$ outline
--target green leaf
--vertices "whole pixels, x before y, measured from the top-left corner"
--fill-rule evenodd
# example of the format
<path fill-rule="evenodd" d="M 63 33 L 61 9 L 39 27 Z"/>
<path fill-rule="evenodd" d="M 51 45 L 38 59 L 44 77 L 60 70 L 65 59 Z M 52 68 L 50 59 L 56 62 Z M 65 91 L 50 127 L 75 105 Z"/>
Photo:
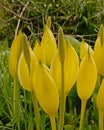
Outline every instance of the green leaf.
<path fill-rule="evenodd" d="M 74 130 L 74 127 L 71 125 L 64 125 L 64 130 Z"/>
<path fill-rule="evenodd" d="M 91 130 L 91 126 L 89 124 L 85 123 L 84 122 L 83 130 Z"/>

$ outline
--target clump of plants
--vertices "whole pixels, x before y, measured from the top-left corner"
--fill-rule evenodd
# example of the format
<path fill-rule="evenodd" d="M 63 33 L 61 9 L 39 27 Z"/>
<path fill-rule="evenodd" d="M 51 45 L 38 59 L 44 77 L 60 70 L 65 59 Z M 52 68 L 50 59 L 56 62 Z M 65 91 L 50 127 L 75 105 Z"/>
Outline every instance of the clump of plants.
<path fill-rule="evenodd" d="M 104 74 L 104 58 L 103 54 L 104 48 L 104 28 L 102 24 L 101 26 L 93 49 L 82 39 L 81 43 L 75 39 L 64 35 L 62 27 L 59 27 L 58 32 L 58 38 L 57 42 L 51 30 L 51 19 L 49 16 L 45 24 L 41 42 L 36 40 L 32 48 L 30 42 L 25 34 L 20 30 L 18 34 L 13 41 L 10 51 L 9 60 L 9 70 L 12 77 L 14 86 L 13 87 L 14 92 L 13 95 L 13 119 L 15 120 L 17 128 L 20 129 L 20 125 L 17 117 L 20 114 L 19 103 L 20 91 L 17 82 L 19 81 L 20 85 L 27 91 L 29 91 L 32 102 L 34 109 L 34 114 L 35 120 L 27 120 L 27 129 L 30 130 L 34 129 L 39 130 L 51 129 L 54 130 L 63 130 L 63 129 L 67 130 L 71 129 L 72 130 L 76 129 L 83 130 L 81 129 L 89 130 L 94 127 L 97 129 L 103 130 L 103 124 L 104 104 L 103 106 L 104 96 L 103 92 L 104 86 L 103 76 Z M 71 93 L 73 96 L 77 95 L 78 97 L 72 99 L 75 101 L 79 96 L 79 100 L 81 101 L 81 107 L 80 114 L 76 113 L 78 106 L 74 107 L 72 103 L 68 106 L 72 105 L 73 111 L 66 112 L 68 102 L 65 100 L 67 99 L 71 100 Z M 95 114 L 94 107 L 97 108 L 96 112 L 98 112 L 99 121 L 97 123 L 92 117 Z M 90 108 L 92 111 L 87 111 L 87 103 L 90 99 Z M 91 112 L 91 118 L 88 117 L 89 112 Z M 46 125 L 48 120 L 51 124 Z M 96 125 L 92 124 L 93 121 Z M 45 120 L 44 123 L 41 121 Z M 28 107 L 24 106 L 26 109 Z"/>

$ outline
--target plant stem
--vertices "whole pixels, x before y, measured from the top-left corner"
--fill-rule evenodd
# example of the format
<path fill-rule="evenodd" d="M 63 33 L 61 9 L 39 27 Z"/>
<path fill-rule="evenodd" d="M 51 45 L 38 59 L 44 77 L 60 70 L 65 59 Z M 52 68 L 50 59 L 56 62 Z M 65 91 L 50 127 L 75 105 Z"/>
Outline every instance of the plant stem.
<path fill-rule="evenodd" d="M 38 100 L 37 102 L 36 96 L 33 90 L 32 90 L 31 94 L 32 92 L 32 97 L 34 109 L 36 120 L 36 130 L 40 130 L 40 117 L 38 105 Z"/>
<path fill-rule="evenodd" d="M 17 79 L 14 79 L 14 87 L 13 100 L 13 109 L 14 119 L 18 121 L 17 122 L 18 130 L 20 130 L 20 124 L 18 115 L 19 113 L 19 87 L 17 85 Z"/>
<path fill-rule="evenodd" d="M 82 100 L 81 103 L 81 112 L 80 125 L 79 130 L 82 130 L 83 126 L 84 117 L 85 113 L 86 103 L 87 101 L 86 100 Z"/>
<path fill-rule="evenodd" d="M 50 116 L 51 124 L 52 130 L 56 130 L 56 125 L 55 120 L 55 116 Z"/>
<path fill-rule="evenodd" d="M 64 115 L 65 105 L 65 101 L 66 97 L 65 99 L 64 85 L 64 64 L 65 63 L 61 62 L 61 93 L 60 106 L 60 114 L 59 125 L 58 130 L 63 130 L 64 122 Z"/>
<path fill-rule="evenodd" d="M 103 130 L 103 112 L 99 110 L 99 130 Z"/>
<path fill-rule="evenodd" d="M 17 81 L 18 80 L 14 79 L 14 89 L 13 102 L 13 106 L 14 118 L 15 116 L 15 119 L 18 114 L 18 103 L 17 105 L 18 101 L 18 93 L 19 91 L 17 85 Z"/>

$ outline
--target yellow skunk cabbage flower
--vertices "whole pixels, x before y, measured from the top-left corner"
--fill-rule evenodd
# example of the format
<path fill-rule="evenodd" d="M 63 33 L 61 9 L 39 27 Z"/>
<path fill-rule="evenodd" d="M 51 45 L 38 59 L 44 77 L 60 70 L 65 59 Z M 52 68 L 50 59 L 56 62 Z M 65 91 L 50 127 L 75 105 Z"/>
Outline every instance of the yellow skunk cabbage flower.
<path fill-rule="evenodd" d="M 85 55 L 80 64 L 79 72 L 78 72 L 77 87 L 77 91 L 79 98 L 80 96 L 81 102 L 81 113 L 80 126 L 79 130 L 82 130 L 83 124 L 84 116 L 86 105 L 87 100 L 89 99 L 94 90 L 97 78 L 97 70 L 96 65 L 91 55 L 90 56 L 90 52 L 89 51 L 87 55 Z"/>
<path fill-rule="evenodd" d="M 19 60 L 18 69 L 18 75 L 19 81 L 22 87 L 26 90 L 31 91 L 31 84 L 30 79 L 28 66 L 26 62 L 25 58 L 23 54 L 23 51 L 22 53 Z"/>
<path fill-rule="evenodd" d="M 102 111 L 104 115 L 104 79 L 103 79 L 100 87 L 98 92 L 97 99 L 97 105 L 98 109 Z"/>
<path fill-rule="evenodd" d="M 94 59 L 97 66 L 98 72 L 100 75 L 104 76 L 104 40 L 102 39 L 101 41 L 102 36 L 101 38 L 100 32 L 97 37 L 97 39 L 94 46 Z M 102 40 L 103 43 L 101 43 Z M 104 36 L 104 35 L 103 34 L 103 36 Z"/>
<path fill-rule="evenodd" d="M 36 39 L 35 43 L 35 47 L 34 45 L 33 51 L 35 54 L 38 60 L 38 61 L 42 61 L 43 63 L 43 51 L 44 47 L 42 50 L 42 47 Z"/>
<path fill-rule="evenodd" d="M 96 65 L 91 55 L 89 54 L 87 54 L 82 60 L 80 66 L 78 75 L 77 84 L 77 90 L 79 97 L 83 100 L 88 100 L 88 99 L 91 95 L 92 94 L 95 87 L 96 82 L 97 78 L 97 70 Z"/>
<path fill-rule="evenodd" d="M 99 113 L 99 130 L 104 130 L 103 121 L 104 123 L 103 119 L 104 115 L 104 79 L 103 79 L 100 87 L 97 95 L 97 105 Z"/>
<path fill-rule="evenodd" d="M 19 33 L 13 41 L 10 51 L 9 62 L 9 69 L 10 73 L 14 80 L 15 78 L 16 80 L 17 74 L 17 70 L 18 62 L 22 49 L 21 41 L 22 35 L 22 34 L 20 31 Z"/>
<path fill-rule="evenodd" d="M 72 46 L 69 42 L 68 40 L 64 40 L 65 48 L 65 54 L 64 69 L 64 83 L 65 89 L 64 87 L 65 96 L 67 96 L 67 95 L 73 86 L 77 78 L 77 76 L 79 65 L 79 61 L 78 56 L 76 52 Z M 61 64 L 58 51 L 56 51 L 56 53 L 54 57 L 50 68 L 52 73 L 52 75 L 56 83 L 60 94 L 61 94 Z"/>
<path fill-rule="evenodd" d="M 30 64 L 30 66 L 28 65 L 25 59 L 23 52 L 22 53 L 19 60 L 18 67 L 18 76 L 20 83 L 25 90 L 31 91 L 32 87 L 31 89 L 31 79 L 33 75 L 35 68 L 37 65 L 37 60 L 35 55 L 30 47 L 29 47 L 31 59 Z"/>
<path fill-rule="evenodd" d="M 88 48 L 91 56 L 92 55 L 93 57 L 94 53 L 94 52 L 92 48 L 82 39 L 80 51 L 80 59 L 82 59 L 88 52 Z"/>
<path fill-rule="evenodd" d="M 36 129 L 39 130 L 40 130 L 40 117 L 38 107 L 38 103 L 34 92 L 33 91 L 32 84 L 32 80 L 33 74 L 37 65 L 38 65 L 38 62 L 36 57 L 34 53 L 28 43 L 26 36 L 24 34 L 22 41 L 23 47 L 23 51 L 20 57 L 18 65 L 18 76 L 21 86 L 26 90 L 30 91 L 31 93 L 32 98 L 33 102 L 34 109 L 35 109 L 36 125 Z"/>
<path fill-rule="evenodd" d="M 43 57 L 43 61 L 42 62 L 46 64 L 48 66 L 50 66 L 52 59 L 56 50 L 56 42 L 53 34 L 51 30 L 45 25 L 45 27 L 42 39 L 41 45 L 43 50 L 42 51 L 43 55 L 42 53 Z"/>
<path fill-rule="evenodd" d="M 43 110 L 50 116 L 55 116 L 57 114 L 59 103 L 59 96 L 57 87 L 54 81 L 51 76 L 50 71 L 49 71 L 46 69 L 47 67 L 41 63 L 40 62 L 36 69 L 34 73 L 32 82 L 34 91 L 35 91 L 36 96 L 39 103 Z"/>

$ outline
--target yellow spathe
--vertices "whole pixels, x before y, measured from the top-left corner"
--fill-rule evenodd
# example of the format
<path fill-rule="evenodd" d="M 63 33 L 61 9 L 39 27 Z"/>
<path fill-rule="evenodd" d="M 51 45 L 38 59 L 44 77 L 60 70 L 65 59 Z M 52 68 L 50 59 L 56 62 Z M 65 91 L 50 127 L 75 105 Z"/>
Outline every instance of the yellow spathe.
<path fill-rule="evenodd" d="M 35 54 L 38 60 L 39 62 L 39 60 L 43 62 L 43 51 L 44 47 L 43 49 L 42 47 L 36 39 L 35 43 L 35 47 L 34 45 L 33 51 Z"/>
<path fill-rule="evenodd" d="M 19 60 L 18 69 L 18 75 L 19 81 L 22 87 L 26 90 L 31 91 L 31 85 L 29 73 L 28 66 L 25 60 L 25 58 L 23 54 L 23 51 L 22 53 Z"/>
<path fill-rule="evenodd" d="M 47 69 L 45 68 L 48 68 L 41 63 L 40 62 L 36 69 L 34 73 L 32 82 L 33 86 L 33 90 L 34 90 L 38 101 L 43 110 L 50 116 L 55 116 L 57 114 L 59 103 L 59 96 L 57 87 L 55 83 L 50 74 L 50 71 Z"/>
<path fill-rule="evenodd" d="M 28 65 L 25 59 L 23 52 L 22 53 L 19 60 L 18 69 L 18 76 L 20 83 L 25 90 L 31 91 L 32 90 L 31 86 L 32 87 L 31 83 L 31 79 L 33 75 L 35 69 L 38 63 L 37 64 L 37 60 L 36 57 L 31 48 L 29 48 L 31 59 L 30 64 Z"/>
<path fill-rule="evenodd" d="M 90 54 L 90 53 L 86 55 L 82 60 L 80 64 L 80 66 L 78 75 L 77 84 L 77 88 L 78 96 L 79 96 L 81 100 L 86 100 L 84 101 L 88 100 L 89 96 L 90 97 L 94 90 L 97 78 L 97 70 L 96 65 L 91 55 Z"/>
<path fill-rule="evenodd" d="M 18 62 L 22 49 L 21 41 L 22 35 L 22 34 L 20 31 L 19 33 L 13 41 L 11 46 L 9 58 L 9 70 L 11 75 L 15 80 L 17 76 L 17 70 Z"/>
<path fill-rule="evenodd" d="M 44 30 L 42 39 L 41 46 L 43 50 L 42 51 L 43 61 L 42 62 L 49 66 L 50 66 L 52 59 L 56 50 L 56 42 L 53 34 L 51 30 L 45 25 L 45 29 Z"/>
<path fill-rule="evenodd" d="M 100 40 L 101 42 L 99 34 L 95 43 L 94 50 L 94 59 L 97 66 L 98 72 L 100 75 L 104 76 L 104 47 L 103 43 L 102 46 Z"/>
<path fill-rule="evenodd" d="M 65 54 L 64 69 L 64 74 L 65 78 L 64 76 L 65 89 L 64 87 L 65 92 L 65 96 L 67 96 L 67 95 L 73 86 L 77 78 L 77 76 L 79 65 L 79 61 L 78 56 L 76 52 L 72 46 L 68 41 L 68 40 L 63 41 L 65 42 Z M 50 68 L 52 73 L 53 79 L 54 79 L 56 83 L 60 94 L 61 94 L 61 63 L 59 58 L 59 54 L 57 50 L 56 53 L 54 57 Z"/>
<path fill-rule="evenodd" d="M 104 113 L 104 79 L 103 79 L 100 87 L 97 95 L 97 105 L 98 109 Z"/>
<path fill-rule="evenodd" d="M 94 53 L 94 52 L 92 48 L 91 48 L 83 39 L 81 43 L 80 54 L 80 59 L 81 59 L 88 53 L 88 49 L 90 53 L 93 57 Z"/>

